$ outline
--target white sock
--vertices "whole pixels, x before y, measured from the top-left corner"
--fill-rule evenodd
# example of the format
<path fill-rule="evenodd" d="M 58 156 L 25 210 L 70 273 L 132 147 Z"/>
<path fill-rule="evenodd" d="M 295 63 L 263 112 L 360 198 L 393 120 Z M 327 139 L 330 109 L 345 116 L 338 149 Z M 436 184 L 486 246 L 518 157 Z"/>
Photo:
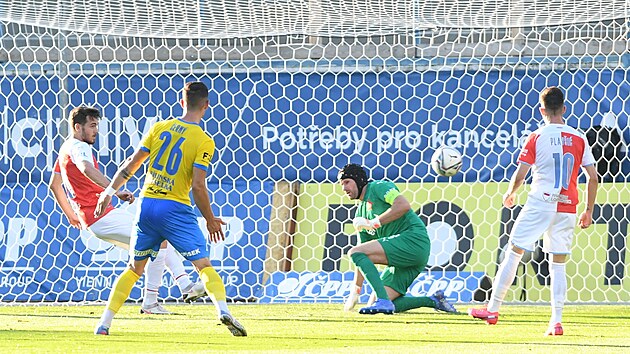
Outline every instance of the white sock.
<path fill-rule="evenodd" d="M 230 313 L 226 301 L 216 301 L 214 304 L 219 316 L 223 313 L 231 314 Z"/>
<path fill-rule="evenodd" d="M 156 257 L 155 260 L 150 260 L 146 268 L 145 277 L 145 291 L 142 305 L 147 306 L 153 304 L 157 302 L 159 288 L 162 283 L 162 276 L 164 271 L 166 250 L 161 248 Z"/>
<path fill-rule="evenodd" d="M 499 268 L 495 277 L 493 285 L 491 298 L 486 309 L 491 312 L 498 312 L 503 300 L 515 277 L 518 267 L 523 255 L 517 253 L 510 249 L 506 254 L 504 259 Z"/>
<path fill-rule="evenodd" d="M 177 283 L 181 291 L 182 291 L 189 287 L 192 283 L 188 274 L 185 270 L 183 263 L 181 258 L 173 246 L 169 243 L 166 249 L 166 256 L 165 258 L 166 266 Z"/>
<path fill-rule="evenodd" d="M 109 328 L 111 327 L 111 323 L 115 315 L 115 314 L 112 310 L 108 309 L 105 309 L 100 320 L 100 325 L 105 326 L 103 327 Z"/>
<path fill-rule="evenodd" d="M 562 322 L 562 318 L 563 306 L 565 301 L 567 288 L 566 269 L 566 263 L 558 263 L 550 262 L 551 295 L 551 307 L 552 313 L 550 323 L 553 324 Z"/>

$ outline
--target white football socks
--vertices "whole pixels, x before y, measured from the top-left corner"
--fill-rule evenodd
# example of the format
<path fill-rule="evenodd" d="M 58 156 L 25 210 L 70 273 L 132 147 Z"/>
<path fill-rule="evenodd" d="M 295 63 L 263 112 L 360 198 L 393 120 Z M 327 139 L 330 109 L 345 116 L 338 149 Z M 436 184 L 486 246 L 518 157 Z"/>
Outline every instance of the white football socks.
<path fill-rule="evenodd" d="M 222 313 L 225 313 L 230 314 L 230 312 L 228 308 L 227 303 L 226 301 L 216 301 L 215 306 L 216 309 L 218 313 L 218 316 L 221 316 Z"/>
<path fill-rule="evenodd" d="M 108 309 L 105 309 L 105 311 L 103 313 L 99 323 L 103 326 L 107 328 L 109 328 L 111 327 L 111 323 L 115 315 L 115 314 L 112 310 Z"/>
<path fill-rule="evenodd" d="M 166 249 L 166 253 L 165 260 L 166 266 L 171 273 L 173 277 L 177 283 L 181 291 L 183 291 L 189 287 L 192 283 L 188 274 L 185 270 L 182 259 L 173 246 L 169 243 Z"/>
<path fill-rule="evenodd" d="M 162 277 L 164 270 L 165 263 L 166 249 L 160 249 L 155 259 L 149 261 L 146 267 L 145 278 L 145 292 L 142 304 L 143 306 L 147 306 L 157 302 L 159 289 L 162 283 Z"/>
<path fill-rule="evenodd" d="M 563 306 L 565 301 L 567 288 L 566 269 L 566 263 L 559 263 L 549 262 L 550 269 L 551 289 L 551 309 L 552 311 L 550 323 L 554 324 L 562 322 L 562 318 Z"/>
<path fill-rule="evenodd" d="M 507 292 L 514 280 L 518 267 L 523 255 L 515 252 L 510 248 L 508 252 L 506 252 L 505 257 L 499 268 L 495 277 L 492 289 L 492 295 L 487 307 L 487 310 L 491 312 L 498 312 L 499 309 Z"/>

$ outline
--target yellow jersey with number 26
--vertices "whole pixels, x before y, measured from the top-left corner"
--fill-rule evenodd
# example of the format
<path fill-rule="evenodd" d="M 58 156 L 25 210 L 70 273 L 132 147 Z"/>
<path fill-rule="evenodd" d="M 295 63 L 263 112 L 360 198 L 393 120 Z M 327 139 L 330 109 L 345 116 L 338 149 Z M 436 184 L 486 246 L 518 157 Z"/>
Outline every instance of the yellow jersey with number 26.
<path fill-rule="evenodd" d="M 215 144 L 211 137 L 203 130 L 199 124 L 189 122 L 179 119 L 171 119 L 155 123 L 140 143 L 140 149 L 150 153 L 148 169 L 141 193 L 141 197 L 163 199 L 176 201 L 191 206 L 190 193 L 192 182 L 193 171 L 195 167 L 207 171 L 215 148 Z"/>

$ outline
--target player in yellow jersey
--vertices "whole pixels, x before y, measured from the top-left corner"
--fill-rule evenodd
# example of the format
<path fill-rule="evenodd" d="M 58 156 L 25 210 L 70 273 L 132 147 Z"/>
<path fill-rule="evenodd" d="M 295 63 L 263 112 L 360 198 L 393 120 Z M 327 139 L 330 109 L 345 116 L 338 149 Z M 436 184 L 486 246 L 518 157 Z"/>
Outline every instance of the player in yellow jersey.
<path fill-rule="evenodd" d="M 96 217 L 104 212 L 114 193 L 139 169 L 148 157 L 149 164 L 139 201 L 140 205 L 135 220 L 135 244 L 133 248 L 133 257 L 128 268 L 119 276 L 109 297 L 107 306 L 95 330 L 95 334 L 107 335 L 113 318 L 129 295 L 134 285 L 142 274 L 149 257 L 154 258 L 159 250 L 161 244 L 165 239 L 182 255 L 194 265 L 218 313 L 219 320 L 226 326 L 234 336 L 247 336 L 244 327 L 231 316 L 227 306 L 225 288 L 221 278 L 210 264 L 207 243 L 198 225 L 189 195 L 191 189 L 197 207 L 206 221 L 211 240 L 216 243 L 225 239 L 221 226 L 226 224 L 214 215 L 210 205 L 206 182 L 206 175 L 215 147 L 214 141 L 201 129 L 200 123 L 209 105 L 207 86 L 200 82 L 190 82 L 185 85 L 182 96 L 183 116 L 178 119 L 172 119 L 156 123 L 142 140 L 138 149 L 121 165 L 107 189 L 101 194 L 94 213 Z"/>

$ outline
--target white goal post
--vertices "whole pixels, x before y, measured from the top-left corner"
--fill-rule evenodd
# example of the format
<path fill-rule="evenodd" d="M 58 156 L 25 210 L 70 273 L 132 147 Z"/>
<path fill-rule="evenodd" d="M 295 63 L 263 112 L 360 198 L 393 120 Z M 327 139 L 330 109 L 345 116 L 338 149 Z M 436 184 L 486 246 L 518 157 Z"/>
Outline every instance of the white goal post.
<path fill-rule="evenodd" d="M 216 213 L 228 221 L 226 242 L 212 246 L 211 259 L 227 285 L 228 297 L 234 301 L 283 302 L 341 302 L 349 292 L 352 267 L 345 253 L 357 241 L 350 228 L 354 205 L 341 192 L 336 180 L 338 170 L 349 161 L 366 166 L 372 179 L 393 179 L 426 223 L 433 243 L 428 273 L 420 275 L 409 291 L 423 295 L 442 288 L 451 300 L 461 302 L 483 301 L 519 208 L 504 209 L 500 202 L 526 134 L 539 127 L 538 95 L 545 86 L 558 85 L 567 94 L 567 123 L 586 132 L 599 125 L 620 135 L 613 156 L 602 156 L 600 164 L 606 171 L 596 202 L 594 228 L 576 231 L 573 253 L 568 265 L 568 301 L 579 303 L 630 303 L 628 224 L 630 220 L 630 163 L 626 147 L 630 142 L 630 7 L 628 1 L 522 0 L 377 1 L 315 0 L 230 1 L 210 0 L 0 1 L 0 304 L 105 301 L 116 275 L 125 265 L 126 253 L 69 226 L 46 187 L 58 149 L 69 133 L 64 118 L 78 104 L 94 105 L 104 112 L 94 152 L 109 178 L 153 122 L 182 114 L 178 94 L 186 81 L 201 80 L 209 84 L 211 106 L 204 127 L 218 144 L 208 185 Z M 549 302 L 547 262 L 538 248 L 521 268 L 506 301 Z M 465 156 L 462 172 L 450 179 L 438 176 L 429 168 L 429 157 L 441 145 L 453 146 Z M 167 274 L 161 298 L 178 301 L 180 294 Z M 127 186 L 137 193 L 140 180 L 134 177 Z M 131 298 L 139 299 L 141 287 L 136 287 Z"/>

